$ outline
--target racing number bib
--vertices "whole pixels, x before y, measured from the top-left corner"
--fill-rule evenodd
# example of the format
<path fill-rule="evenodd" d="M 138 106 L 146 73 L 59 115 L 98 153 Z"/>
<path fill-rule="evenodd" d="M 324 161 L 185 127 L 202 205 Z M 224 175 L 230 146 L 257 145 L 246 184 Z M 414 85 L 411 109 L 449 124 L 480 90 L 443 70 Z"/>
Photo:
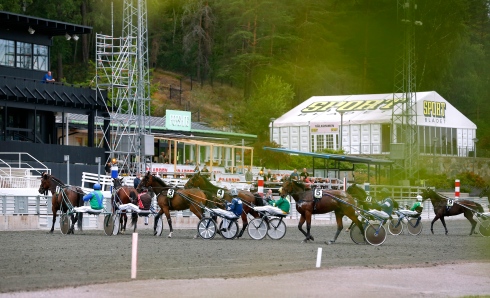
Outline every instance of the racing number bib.
<path fill-rule="evenodd" d="M 447 205 L 448 207 L 452 207 L 454 203 L 454 199 L 447 199 Z"/>
<path fill-rule="evenodd" d="M 175 194 L 175 190 L 173 189 L 169 189 L 167 192 L 167 197 L 169 198 L 173 198 Z"/>
<path fill-rule="evenodd" d="M 314 191 L 314 197 L 317 199 L 321 199 L 323 195 L 322 189 L 318 188 L 317 187 Z"/>

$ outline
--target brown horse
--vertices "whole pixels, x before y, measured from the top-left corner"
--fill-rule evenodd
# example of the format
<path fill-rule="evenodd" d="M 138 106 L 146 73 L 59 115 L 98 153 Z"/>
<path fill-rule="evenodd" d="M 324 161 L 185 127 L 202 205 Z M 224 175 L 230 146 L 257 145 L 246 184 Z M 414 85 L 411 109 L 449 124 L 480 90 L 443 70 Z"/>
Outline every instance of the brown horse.
<path fill-rule="evenodd" d="M 311 218 L 313 214 L 322 214 L 334 211 L 335 213 L 337 225 L 337 230 L 333 240 L 324 243 L 331 244 L 335 242 L 343 227 L 342 219 L 344 215 L 351 219 L 360 229 L 363 235 L 364 233 L 363 226 L 356 216 L 354 207 L 355 201 L 351 196 L 345 192 L 340 190 L 326 190 L 316 189 L 315 192 L 318 191 L 319 197 L 318 199 L 315 198 L 313 190 L 305 189 L 305 185 L 301 182 L 285 180 L 283 183 L 281 191 L 281 195 L 291 195 L 296 202 L 296 209 L 301 215 L 298 225 L 298 229 L 307 237 L 302 242 L 307 242 L 314 239 L 310 233 L 311 225 Z M 307 226 L 307 230 L 306 232 L 301 228 L 306 220 Z"/>
<path fill-rule="evenodd" d="M 137 191 L 133 187 L 127 186 L 123 186 L 122 183 L 123 178 L 113 178 L 113 194 L 111 198 L 113 212 L 117 211 L 119 205 L 124 204 L 132 203 L 138 206 L 137 199 Z M 127 218 L 126 211 L 121 211 L 119 226 L 119 230 L 122 235 L 126 232 Z M 131 226 L 135 229 L 132 231 L 136 232 L 136 226 L 138 218 L 137 213 L 133 212 L 131 214 Z"/>
<path fill-rule="evenodd" d="M 70 212 L 72 224 L 67 234 L 74 234 L 74 225 L 78 220 L 78 229 L 82 231 L 82 225 L 83 213 L 76 213 L 77 217 L 73 211 L 73 207 L 79 207 L 84 205 L 83 198 L 83 190 L 79 187 L 66 185 L 59 179 L 47 173 L 43 173 L 41 179 L 41 184 L 38 191 L 41 194 L 47 195 L 48 191 L 51 191 L 52 195 L 52 212 L 53 214 L 52 225 L 50 233 L 53 233 L 58 209 L 62 212 Z"/>
<path fill-rule="evenodd" d="M 479 203 L 468 200 L 460 199 L 455 200 L 451 198 L 444 197 L 437 193 L 433 189 L 427 188 L 422 191 L 423 200 L 430 199 L 434 209 L 435 216 L 431 223 L 431 231 L 434 235 L 433 228 L 434 222 L 440 219 L 444 227 L 446 236 L 448 234 L 448 230 L 447 230 L 444 217 L 458 215 L 463 213 L 466 218 L 470 221 L 471 225 L 471 230 L 469 235 L 473 234 L 477 222 L 473 219 L 473 215 L 474 211 L 484 213 L 483 207 Z"/>
<path fill-rule="evenodd" d="M 240 238 L 243 234 L 248 224 L 247 214 L 250 214 L 256 218 L 260 216 L 253 208 L 255 206 L 264 206 L 263 200 L 260 196 L 256 196 L 249 191 L 239 190 L 238 197 L 243 201 L 243 212 L 241 218 L 243 222 L 243 226 L 236 238 Z M 184 187 L 185 189 L 198 188 L 211 193 L 213 196 L 217 196 L 219 191 L 222 195 L 224 200 L 230 202 L 233 198 L 229 192 L 222 188 L 218 187 L 214 185 L 205 177 L 198 172 L 197 172 L 188 180 Z"/>
<path fill-rule="evenodd" d="M 172 220 L 171 221 L 170 211 L 175 210 L 184 210 L 188 209 L 200 219 L 203 217 L 204 211 L 202 206 L 214 207 L 214 202 L 209 201 L 203 191 L 196 189 L 177 189 L 172 186 L 168 185 L 160 178 L 148 172 L 141 180 L 141 181 L 137 188 L 138 191 L 144 187 L 151 188 L 157 195 L 157 201 L 161 211 L 155 216 L 154 223 L 154 234 L 157 234 L 156 229 L 158 221 L 164 212 L 170 229 L 169 239 L 171 238 L 173 233 Z M 173 192 L 173 196 L 169 198 L 172 192 Z"/>

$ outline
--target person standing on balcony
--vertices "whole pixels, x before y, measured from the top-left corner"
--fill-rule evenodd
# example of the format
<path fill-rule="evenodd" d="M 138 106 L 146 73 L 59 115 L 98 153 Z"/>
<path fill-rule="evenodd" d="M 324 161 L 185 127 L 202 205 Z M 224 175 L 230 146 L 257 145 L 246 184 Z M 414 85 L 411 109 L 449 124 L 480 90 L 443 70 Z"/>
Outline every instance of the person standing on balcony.
<path fill-rule="evenodd" d="M 42 82 L 44 83 L 48 83 L 55 82 L 55 80 L 52 76 L 52 75 L 51 71 L 48 71 L 43 77 Z"/>

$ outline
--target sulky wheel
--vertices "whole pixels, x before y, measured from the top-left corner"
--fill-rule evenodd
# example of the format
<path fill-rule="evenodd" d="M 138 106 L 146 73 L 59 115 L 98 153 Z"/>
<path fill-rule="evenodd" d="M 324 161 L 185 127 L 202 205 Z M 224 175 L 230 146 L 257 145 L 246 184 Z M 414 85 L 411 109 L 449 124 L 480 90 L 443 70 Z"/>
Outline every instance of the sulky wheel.
<path fill-rule="evenodd" d="M 197 227 L 199 236 L 204 239 L 212 239 L 214 238 L 216 234 L 217 228 L 216 222 L 211 218 L 209 218 L 205 217 L 200 220 Z"/>
<path fill-rule="evenodd" d="M 268 230 L 267 223 L 261 218 L 254 218 L 249 224 L 247 227 L 247 231 L 250 237 L 256 240 L 260 240 L 264 238 L 267 233 L 267 228 Z"/>
<path fill-rule="evenodd" d="M 487 237 L 490 236 L 490 219 L 484 219 L 486 220 L 481 220 L 480 224 L 478 226 L 478 231 L 483 237 Z"/>
<path fill-rule="evenodd" d="M 115 214 L 106 214 L 104 217 L 104 231 L 107 236 L 111 236 L 113 235 L 114 227 L 115 226 L 114 223 Z"/>
<path fill-rule="evenodd" d="M 269 221 L 269 228 L 267 232 L 268 235 L 271 239 L 276 240 L 282 239 L 285 236 L 286 232 L 286 227 L 285 222 L 278 218 L 274 218 Z"/>
<path fill-rule="evenodd" d="M 355 225 L 351 228 L 350 232 L 350 236 L 354 243 L 359 244 L 366 244 L 363 234 L 362 235 L 361 231 L 357 225 Z"/>
<path fill-rule="evenodd" d="M 392 219 L 388 221 L 387 225 L 389 233 L 393 235 L 399 235 L 402 233 L 403 229 L 403 224 L 401 219 L 397 218 L 396 219 Z"/>
<path fill-rule="evenodd" d="M 366 240 L 370 245 L 377 246 L 383 244 L 386 239 L 386 232 L 385 227 L 379 224 L 371 224 L 366 228 L 365 232 L 365 236 Z"/>
<path fill-rule="evenodd" d="M 408 232 L 412 235 L 416 236 L 420 234 L 422 230 L 423 227 L 421 219 L 420 220 L 413 218 L 411 218 L 408 223 L 407 226 Z"/>
<path fill-rule="evenodd" d="M 65 235 L 67 234 L 70 228 L 70 224 L 71 220 L 69 215 L 66 213 L 64 213 L 60 215 L 60 225 L 61 233 Z"/>
<path fill-rule="evenodd" d="M 155 236 L 161 236 L 163 229 L 163 222 L 162 217 L 161 215 L 158 219 L 158 221 L 156 223 L 156 232 Z"/>
<path fill-rule="evenodd" d="M 220 230 L 222 236 L 227 239 L 234 239 L 237 235 L 239 231 L 238 230 L 238 225 L 236 221 L 237 220 L 229 220 L 225 219 L 223 220 L 222 220 L 219 226 L 219 230 Z"/>

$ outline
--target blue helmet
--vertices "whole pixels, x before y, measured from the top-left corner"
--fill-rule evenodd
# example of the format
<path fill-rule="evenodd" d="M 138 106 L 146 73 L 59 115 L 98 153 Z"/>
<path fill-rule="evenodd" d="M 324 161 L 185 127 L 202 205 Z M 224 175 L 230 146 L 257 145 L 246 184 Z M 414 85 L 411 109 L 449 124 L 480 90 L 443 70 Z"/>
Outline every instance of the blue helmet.
<path fill-rule="evenodd" d="M 96 190 L 101 190 L 101 185 L 97 183 L 95 185 L 94 183 L 93 189 Z"/>
<path fill-rule="evenodd" d="M 238 190 L 236 188 L 232 188 L 231 191 L 231 195 L 234 196 L 238 196 Z"/>

